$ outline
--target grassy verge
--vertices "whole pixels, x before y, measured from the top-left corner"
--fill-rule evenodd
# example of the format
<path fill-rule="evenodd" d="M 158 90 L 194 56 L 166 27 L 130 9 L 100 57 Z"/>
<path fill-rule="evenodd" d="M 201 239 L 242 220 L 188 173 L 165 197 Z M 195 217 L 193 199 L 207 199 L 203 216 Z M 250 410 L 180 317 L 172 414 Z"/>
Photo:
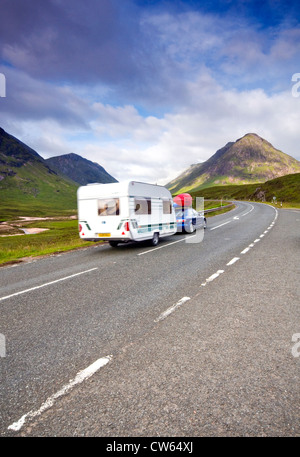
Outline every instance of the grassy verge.
<path fill-rule="evenodd" d="M 272 203 L 275 196 L 277 200 L 277 206 L 282 203 L 288 205 L 294 205 L 288 207 L 298 207 L 300 200 L 300 173 L 295 173 L 297 174 L 288 175 L 268 181 L 264 183 L 260 183 L 240 185 L 232 185 L 208 187 L 188 192 L 194 197 L 200 196 L 206 199 L 212 199 L 237 200 L 256 201 L 260 202 L 264 201 Z"/>
<path fill-rule="evenodd" d="M 221 201 L 219 200 L 204 200 L 204 208 L 205 210 L 210 209 L 216 208 L 221 206 Z M 226 201 L 222 201 L 222 206 L 224 206 L 232 202 Z"/>
<path fill-rule="evenodd" d="M 25 257 L 38 256 L 71 250 L 77 248 L 94 244 L 95 243 L 82 241 L 79 237 L 78 230 L 78 224 L 77 220 L 55 220 L 51 221 L 37 221 L 33 223 L 21 225 L 26 228 L 35 227 L 44 228 L 49 230 L 37 234 L 14 236 L 0 237 L 0 264 L 19 260 Z"/>
<path fill-rule="evenodd" d="M 226 213 L 234 209 L 235 207 L 235 205 L 232 205 L 232 206 L 219 210 L 213 211 L 205 214 L 205 217 L 210 217 Z"/>
<path fill-rule="evenodd" d="M 0 236 L 0 265 L 16 262 L 24 258 L 40 256 L 67 251 L 78 248 L 93 245 L 96 243 L 81 240 L 78 233 L 78 223 L 77 219 L 65 219 L 58 217 L 51 220 L 21 221 L 23 220 L 6 221 L 7 226 L 0 231 L 0 235 L 11 235 L 9 236 Z M 36 227 L 47 230 L 36 234 L 25 235 L 21 228 L 31 229 Z M 205 209 L 208 209 L 220 206 L 220 201 L 210 201 L 205 203 Z M 206 214 L 209 217 L 230 210 L 230 207 L 223 210 Z M 223 202 L 224 205 L 229 202 Z"/>
<path fill-rule="evenodd" d="M 216 208 L 219 208 L 221 205 L 221 201 L 219 200 L 204 200 L 204 206 L 205 210 Z M 230 211 L 235 208 L 235 204 L 230 207 L 222 209 L 218 209 L 218 210 L 205 213 L 205 217 L 212 217 L 216 215 L 222 214 Z M 222 201 L 222 206 L 225 206 L 230 204 L 232 202 L 228 201 Z"/>
<path fill-rule="evenodd" d="M 34 228 L 36 227 L 48 230 L 37 234 L 0 237 L 0 265 L 10 262 L 14 262 L 23 258 L 39 256 L 66 251 L 95 244 L 96 243 L 82 241 L 79 236 L 78 231 L 78 223 L 77 219 L 67 220 L 60 220 L 59 217 L 53 220 L 42 221 L 40 220 L 32 222 L 24 221 L 6 222 L 12 225 L 7 234 L 14 235 L 21 233 L 21 228 Z M 205 209 L 212 209 L 220 206 L 220 200 L 213 200 L 209 201 L 205 200 Z M 235 206 L 207 213 L 205 217 L 210 217 L 231 211 Z M 296 208 L 300 209 L 300 203 L 290 203 L 284 202 L 282 208 Z M 223 200 L 222 205 L 225 206 L 231 202 Z M 272 205 L 281 209 L 281 204 Z"/>
<path fill-rule="evenodd" d="M 300 203 L 292 202 L 283 202 L 281 206 L 281 202 L 277 202 L 277 204 L 272 203 L 268 202 L 263 202 L 265 203 L 276 208 L 281 209 L 279 208 L 288 209 L 300 209 Z"/>

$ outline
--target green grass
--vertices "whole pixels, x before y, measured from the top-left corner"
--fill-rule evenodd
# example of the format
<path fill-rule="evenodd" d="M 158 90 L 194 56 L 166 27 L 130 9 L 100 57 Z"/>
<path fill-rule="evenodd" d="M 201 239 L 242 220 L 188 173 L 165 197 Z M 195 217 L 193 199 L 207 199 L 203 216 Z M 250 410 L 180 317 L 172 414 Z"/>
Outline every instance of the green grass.
<path fill-rule="evenodd" d="M 235 205 L 232 205 L 232 206 L 219 210 L 213 211 L 205 214 L 205 217 L 211 217 L 222 214 L 226 213 L 234 209 L 235 207 Z M 228 202 L 227 203 L 228 205 Z"/>
<path fill-rule="evenodd" d="M 230 204 L 232 202 L 228 201 L 223 201 L 221 202 L 220 200 L 204 200 L 204 209 L 206 210 L 215 208 L 219 208 L 222 206 L 225 206 Z M 234 205 L 230 206 L 230 207 L 222 209 L 216 209 L 216 211 L 205 213 L 205 217 L 212 217 L 216 215 L 222 214 L 231 211 L 235 207 Z"/>
<path fill-rule="evenodd" d="M 7 177 L 2 181 L 0 181 L 0 221 L 14 218 L 18 216 L 50 216 L 74 214 L 77 206 L 77 196 L 76 194 L 78 186 L 70 181 L 64 179 L 57 175 L 48 172 L 42 164 L 38 163 L 33 166 L 28 165 L 19 168 L 17 176 Z"/>
<path fill-rule="evenodd" d="M 81 241 L 78 232 L 78 220 L 51 220 L 30 222 L 23 222 L 21 226 L 45 228 L 49 230 L 33 235 L 27 235 L 0 237 L 0 264 L 17 261 L 25 257 L 45 255 L 74 249 L 90 245 L 95 243 Z M 71 185 L 72 191 L 67 187 L 64 192 L 62 187 L 58 186 L 55 192 L 49 193 L 49 183 L 44 184 L 38 198 L 31 192 L 23 194 L 22 199 L 19 198 L 19 189 L 15 190 L 12 184 L 8 190 L 0 189 L 0 220 L 15 219 L 19 216 L 33 216 L 46 217 L 55 216 L 68 216 L 76 213 L 76 202 L 76 189 Z M 266 202 L 272 203 L 275 195 L 277 199 L 277 207 L 281 208 L 281 202 L 283 202 L 283 208 L 300 208 L 300 173 L 289 175 L 262 183 L 242 185 L 219 186 L 201 189 L 190 193 L 194 199 L 197 196 L 205 198 L 205 209 L 219 207 L 221 198 L 224 206 L 231 200 L 251 200 L 262 201 L 255 198 L 255 192 L 259 186 L 265 192 Z M 208 217 L 229 211 L 233 208 L 226 208 L 216 212 L 207 213 Z M 17 227 L 13 227 L 13 231 L 17 231 Z M 214 201 L 206 201 L 210 198 Z"/>
<path fill-rule="evenodd" d="M 265 203 L 276 208 L 291 209 L 300 209 L 300 203 L 294 202 L 282 202 L 282 207 L 280 201 L 277 201 L 277 203 L 271 202 L 263 202 Z"/>
<path fill-rule="evenodd" d="M 1 234 L 7 234 L 22 233 L 20 229 L 19 225 L 24 228 L 43 228 L 48 230 L 37 234 L 9 236 L 0 236 L 0 265 L 17 262 L 24 258 L 42 256 L 88 246 L 96 244 L 92 242 L 87 242 L 80 239 L 78 231 L 78 223 L 77 219 L 67 220 L 60 220 L 57 218 L 54 220 L 48 220 L 26 221 L 16 220 L 7 222 L 12 228 L 6 232 L 2 231 Z M 210 201 L 205 203 L 205 209 L 214 208 L 220 206 L 220 201 Z M 207 214 L 209 217 L 229 210 L 224 208 L 224 210 Z M 224 205 L 228 203 L 224 201 Z"/>
<path fill-rule="evenodd" d="M 15 261 L 25 257 L 45 255 L 60 252 L 66 251 L 84 246 L 91 245 L 95 243 L 82 241 L 79 236 L 78 231 L 78 220 L 66 220 L 58 221 L 36 221 L 22 226 L 31 227 L 47 228 L 48 230 L 38 234 L 2 237 L 0 237 L 0 264 Z"/>
<path fill-rule="evenodd" d="M 221 206 L 221 201 L 219 200 L 204 200 L 204 208 L 205 210 L 210 209 L 217 208 Z M 222 206 L 224 206 L 229 204 L 232 202 L 226 201 L 222 201 Z"/>
<path fill-rule="evenodd" d="M 272 202 L 275 195 L 277 202 L 285 204 L 294 205 L 293 207 L 299 203 L 300 203 L 300 173 L 288 175 L 268 181 L 264 183 L 260 183 L 240 185 L 218 186 L 207 188 L 199 189 L 189 192 L 193 197 L 200 196 L 209 199 L 223 199 L 230 200 L 234 199 L 239 200 L 246 200 L 263 201 L 257 196 L 259 191 L 263 191 L 264 193 L 266 202 Z"/>

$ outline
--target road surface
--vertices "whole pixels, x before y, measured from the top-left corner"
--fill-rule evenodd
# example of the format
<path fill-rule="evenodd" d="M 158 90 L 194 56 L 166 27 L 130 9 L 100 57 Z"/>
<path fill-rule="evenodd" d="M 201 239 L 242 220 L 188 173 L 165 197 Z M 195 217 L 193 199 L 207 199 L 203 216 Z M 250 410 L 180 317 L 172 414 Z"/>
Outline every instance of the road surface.
<path fill-rule="evenodd" d="M 145 436 L 299 436 L 299 378 L 298 335 L 300 342 L 299 277 L 300 212 L 283 210 L 257 203 L 237 202 L 235 210 L 208 219 L 208 229 L 187 236 L 180 234 L 162 240 L 156 248 L 145 243 L 120 246 L 115 249 L 105 244 L 0 269 L 0 291 L 2 350 L 0 361 L 1 387 L 1 436 Z"/>

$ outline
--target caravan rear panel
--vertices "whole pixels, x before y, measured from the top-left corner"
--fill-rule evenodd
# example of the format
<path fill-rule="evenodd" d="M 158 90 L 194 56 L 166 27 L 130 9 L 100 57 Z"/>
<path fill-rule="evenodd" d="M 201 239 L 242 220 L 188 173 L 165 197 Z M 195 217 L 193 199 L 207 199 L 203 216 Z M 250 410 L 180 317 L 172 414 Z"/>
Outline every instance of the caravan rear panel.
<path fill-rule="evenodd" d="M 125 242 L 130 240 L 139 241 L 176 234 L 176 220 L 171 193 L 165 187 L 131 181 L 126 183 L 98 184 L 83 186 L 78 189 L 78 212 L 80 235 L 82 239 L 95 241 L 102 240 L 108 240 L 118 242 Z"/>

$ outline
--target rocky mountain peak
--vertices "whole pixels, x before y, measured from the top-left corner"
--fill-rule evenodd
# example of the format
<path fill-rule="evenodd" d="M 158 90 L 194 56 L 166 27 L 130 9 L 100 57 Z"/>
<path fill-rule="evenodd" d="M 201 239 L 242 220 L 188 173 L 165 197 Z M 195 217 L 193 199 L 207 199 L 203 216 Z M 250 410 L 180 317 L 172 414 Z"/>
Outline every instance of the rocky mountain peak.
<path fill-rule="evenodd" d="M 208 159 L 206 162 L 192 166 L 167 185 L 172 193 L 181 192 L 193 189 L 215 185 L 242 184 L 257 182 L 263 182 L 281 176 L 300 172 L 300 162 L 290 156 L 275 148 L 272 144 L 255 133 L 248 133 L 234 142 L 229 142 Z"/>

